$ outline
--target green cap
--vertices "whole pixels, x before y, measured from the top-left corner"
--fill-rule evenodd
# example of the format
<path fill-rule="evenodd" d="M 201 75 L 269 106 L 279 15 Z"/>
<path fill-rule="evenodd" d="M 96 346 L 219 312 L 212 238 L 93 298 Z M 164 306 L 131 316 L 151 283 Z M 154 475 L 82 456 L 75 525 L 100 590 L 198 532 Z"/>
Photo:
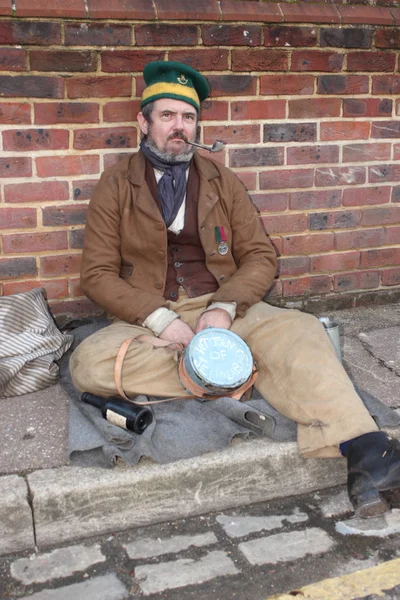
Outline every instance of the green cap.
<path fill-rule="evenodd" d="M 141 109 L 150 102 L 162 98 L 170 98 L 184 101 L 192 105 L 198 110 L 200 110 L 200 102 L 206 99 L 210 92 L 210 87 L 208 81 L 203 75 L 193 68 L 183 63 L 175 61 L 156 61 L 147 64 L 144 69 L 143 74 L 145 82 L 147 87 L 144 89 L 141 102 Z"/>

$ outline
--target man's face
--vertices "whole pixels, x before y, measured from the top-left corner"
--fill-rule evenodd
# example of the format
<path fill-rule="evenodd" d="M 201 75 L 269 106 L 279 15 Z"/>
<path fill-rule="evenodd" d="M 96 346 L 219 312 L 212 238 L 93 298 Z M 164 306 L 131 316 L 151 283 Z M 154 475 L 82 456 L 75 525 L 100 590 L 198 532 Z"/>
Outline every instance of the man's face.
<path fill-rule="evenodd" d="M 187 144 L 185 140 L 196 141 L 197 125 L 197 114 L 195 108 L 191 105 L 183 101 L 173 99 L 163 98 L 155 101 L 150 123 L 144 118 L 142 113 L 138 113 L 138 120 L 142 133 L 146 135 L 148 143 L 154 148 L 158 150 L 158 154 L 167 160 L 187 160 L 191 158 L 194 148 Z"/>

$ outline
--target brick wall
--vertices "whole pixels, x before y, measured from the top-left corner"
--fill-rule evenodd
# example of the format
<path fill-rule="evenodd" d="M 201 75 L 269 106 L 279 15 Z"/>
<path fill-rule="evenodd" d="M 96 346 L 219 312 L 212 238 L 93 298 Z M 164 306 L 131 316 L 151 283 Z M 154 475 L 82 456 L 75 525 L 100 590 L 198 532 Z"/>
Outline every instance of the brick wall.
<path fill-rule="evenodd" d="M 293 4 L 227 0 L 172 1 L 159 0 L 0 0 L 0 239 L 0 294 L 6 295 L 44 285 L 54 314 L 84 314 L 94 309 L 79 290 L 79 268 L 86 208 L 93 188 L 102 170 L 137 148 L 139 132 L 135 119 L 143 86 L 141 71 L 147 61 L 167 58 L 186 62 L 207 74 L 212 88 L 211 99 L 204 104 L 201 139 L 207 144 L 222 138 L 229 146 L 216 158 L 235 170 L 250 191 L 280 256 L 280 277 L 271 291 L 271 302 L 285 304 L 297 297 L 312 304 L 323 298 L 327 304 L 342 306 L 400 297 L 400 81 L 398 50 L 400 46 L 400 11 L 395 0 L 380 0 L 382 6 L 341 4 Z"/>

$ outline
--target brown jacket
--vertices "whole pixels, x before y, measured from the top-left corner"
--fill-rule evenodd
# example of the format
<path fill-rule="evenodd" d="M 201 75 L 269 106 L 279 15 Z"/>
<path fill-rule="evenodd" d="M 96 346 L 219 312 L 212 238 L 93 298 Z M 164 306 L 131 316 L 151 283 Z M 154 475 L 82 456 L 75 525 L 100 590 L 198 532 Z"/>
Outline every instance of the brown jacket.
<path fill-rule="evenodd" d="M 108 313 L 128 322 L 141 325 L 148 315 L 158 308 L 169 305 L 163 296 L 167 270 L 167 231 L 159 209 L 145 180 L 145 157 L 140 151 L 104 172 L 95 190 L 88 209 L 82 261 L 81 286 L 85 294 Z M 241 182 L 230 170 L 218 163 L 195 154 L 195 160 L 200 179 L 198 214 L 199 233 L 206 256 L 206 266 L 220 285 L 210 301 L 237 302 L 237 315 L 243 316 L 249 307 L 261 299 L 272 283 L 276 273 L 276 253 L 264 231 L 257 212 Z M 224 256 L 219 255 L 214 230 L 215 226 L 223 226 L 230 252 Z"/>

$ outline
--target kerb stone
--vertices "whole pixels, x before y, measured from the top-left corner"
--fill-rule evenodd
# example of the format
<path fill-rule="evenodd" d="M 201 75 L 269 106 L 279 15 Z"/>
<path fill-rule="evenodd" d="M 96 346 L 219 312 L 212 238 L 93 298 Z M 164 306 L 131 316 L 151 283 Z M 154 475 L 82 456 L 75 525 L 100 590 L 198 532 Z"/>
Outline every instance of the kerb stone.
<path fill-rule="evenodd" d="M 16 475 L 11 475 L 0 478 L 0 555 L 11 553 L 26 549 L 34 548 L 34 539 L 32 513 L 28 501 L 28 490 L 27 485 L 24 479 Z"/>

